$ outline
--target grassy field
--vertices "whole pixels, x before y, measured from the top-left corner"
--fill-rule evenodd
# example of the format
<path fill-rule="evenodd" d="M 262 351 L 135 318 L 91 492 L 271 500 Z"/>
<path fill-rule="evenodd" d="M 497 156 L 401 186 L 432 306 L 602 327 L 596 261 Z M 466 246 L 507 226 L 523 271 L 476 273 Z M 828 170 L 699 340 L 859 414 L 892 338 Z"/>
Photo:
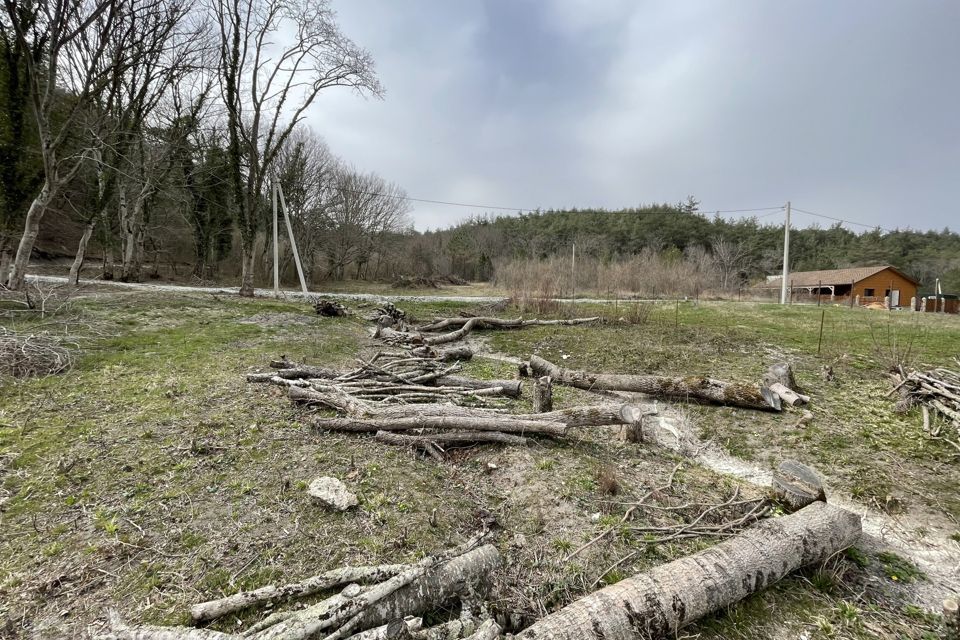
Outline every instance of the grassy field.
<path fill-rule="evenodd" d="M 570 551 L 620 519 L 627 503 L 666 481 L 679 464 L 668 499 L 695 502 L 720 501 L 738 486 L 745 497 L 758 496 L 758 489 L 657 448 L 626 443 L 612 430 L 586 431 L 574 441 L 540 443 L 527 449 L 484 447 L 457 450 L 444 465 L 358 436 L 312 432 L 278 388 L 247 385 L 243 376 L 282 354 L 311 363 L 346 366 L 358 355 L 374 351 L 360 307 L 350 318 L 319 319 L 308 305 L 197 295 L 156 295 L 102 290 L 82 295 L 53 318 L 4 317 L 3 326 L 22 332 L 47 331 L 67 336 L 77 351 L 77 364 L 64 375 L 0 383 L 0 630 L 35 637 L 75 637 L 98 629 L 111 606 L 133 621 L 184 623 L 188 604 L 246 588 L 305 577 L 339 565 L 408 561 L 461 542 L 484 523 L 497 523 L 497 545 L 504 557 L 494 605 L 535 619 L 596 587 L 711 544 L 703 539 L 652 545 L 626 528 L 567 562 Z M 817 354 L 820 312 L 811 308 L 721 304 L 658 306 L 639 324 L 534 329 L 491 334 L 492 349 L 519 357 L 536 352 L 570 366 L 625 372 L 704 373 L 733 380 L 756 381 L 767 364 L 785 357 L 795 364 L 800 383 L 813 397 L 814 421 L 803 429 L 789 427 L 798 417 L 690 405 L 685 408 L 700 431 L 740 457 L 773 465 L 785 454 L 813 463 L 853 499 L 891 511 L 922 510 L 955 520 L 960 513 L 956 451 L 922 437 L 917 414 L 895 415 L 883 372 L 893 352 L 884 335 L 912 345 L 917 363 L 943 364 L 960 351 L 960 325 L 955 319 L 828 308 L 821 353 Z M 896 554 L 856 549 L 822 567 L 811 567 L 684 633 L 690 637 L 933 638 L 938 619 L 917 605 L 912 586 L 925 580 L 920 570 Z M 359 493 L 362 508 L 345 514 L 330 514 L 310 503 L 304 487 L 316 475 L 338 475 Z M 464 303 L 407 304 L 407 312 L 421 319 L 472 308 Z M 477 359 L 466 370 L 479 377 L 512 377 L 515 368 L 500 361 Z M 560 406 L 582 402 L 586 393 L 557 388 Z M 219 621 L 219 629 L 232 629 L 256 614 Z M 818 375 L 823 364 L 833 365 L 835 380 L 827 384 Z M 607 569 L 637 549 L 641 552 L 612 571 Z M 614 319 L 624 311 L 603 307 Z"/>

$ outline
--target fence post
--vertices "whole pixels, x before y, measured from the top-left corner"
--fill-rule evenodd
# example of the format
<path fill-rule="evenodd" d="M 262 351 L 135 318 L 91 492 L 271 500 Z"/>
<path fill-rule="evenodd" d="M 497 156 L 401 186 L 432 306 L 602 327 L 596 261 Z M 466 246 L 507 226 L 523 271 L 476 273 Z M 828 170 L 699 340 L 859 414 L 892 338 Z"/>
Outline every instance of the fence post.
<path fill-rule="evenodd" d="M 818 280 L 817 306 L 820 307 L 821 303 L 821 294 L 822 280 Z"/>

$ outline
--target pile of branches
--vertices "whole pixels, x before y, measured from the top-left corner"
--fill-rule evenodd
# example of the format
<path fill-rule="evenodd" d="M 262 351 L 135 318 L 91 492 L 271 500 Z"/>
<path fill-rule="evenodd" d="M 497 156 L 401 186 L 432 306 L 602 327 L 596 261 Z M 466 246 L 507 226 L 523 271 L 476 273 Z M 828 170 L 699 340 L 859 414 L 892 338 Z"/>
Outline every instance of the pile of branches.
<path fill-rule="evenodd" d="M 466 638 L 476 640 L 500 637 L 501 628 L 490 618 L 483 603 L 492 583 L 491 574 L 501 563 L 496 547 L 484 543 L 482 534 L 462 545 L 440 554 L 428 556 L 415 564 L 345 567 L 282 586 L 273 585 L 198 604 L 190 609 L 194 625 L 204 624 L 245 609 L 262 608 L 271 611 L 266 617 L 239 633 L 226 633 L 202 628 L 176 627 L 128 626 L 115 614 L 111 615 L 109 638 L 147 640 L 178 638 L 201 640 L 223 640 L 243 638 L 257 640 L 304 640 L 309 639 L 350 640 Z M 460 600 L 462 611 L 459 617 L 424 629 L 424 614 L 441 614 L 445 606 L 456 600 Z M 278 610 L 273 606 L 314 595 L 340 587 L 339 592 L 305 608 Z"/>
<path fill-rule="evenodd" d="M 265 382 L 284 386 L 308 389 L 337 397 L 343 396 L 383 404 L 400 404 L 440 402 L 471 406 L 487 406 L 487 398 L 500 396 L 517 397 L 521 394 L 519 381 L 502 380 L 484 381 L 454 375 L 461 367 L 460 361 L 470 359 L 473 353 L 467 349 L 457 349 L 444 352 L 429 350 L 416 350 L 408 352 L 378 352 L 368 360 L 358 359 L 359 368 L 344 371 L 299 364 L 284 358 L 270 363 L 274 372 L 247 374 L 248 382 Z"/>
<path fill-rule="evenodd" d="M 71 352 L 59 338 L 41 334 L 21 334 L 0 326 L 0 375 L 7 375 L 15 377 L 39 377 L 61 373 L 69 369 L 73 363 Z"/>
<path fill-rule="evenodd" d="M 430 323 L 408 330 L 404 327 L 400 327 L 379 323 L 375 336 L 388 344 L 405 345 L 420 345 L 433 346 L 451 343 L 462 339 L 475 330 L 488 329 L 517 329 L 532 326 L 568 326 L 601 322 L 600 316 L 591 317 L 553 320 L 525 319 L 521 318 L 507 319 L 492 317 L 469 317 L 439 318 Z"/>
<path fill-rule="evenodd" d="M 960 370 L 937 368 L 926 371 L 913 370 L 908 373 L 901 368 L 899 372 L 891 375 L 896 385 L 890 394 L 900 393 L 901 399 L 898 403 L 898 409 L 907 410 L 916 404 L 922 408 L 924 432 L 932 438 L 943 440 L 960 450 L 960 444 L 941 434 L 945 425 L 952 426 L 954 432 L 960 436 Z M 959 367 L 960 359 L 956 359 Z"/>

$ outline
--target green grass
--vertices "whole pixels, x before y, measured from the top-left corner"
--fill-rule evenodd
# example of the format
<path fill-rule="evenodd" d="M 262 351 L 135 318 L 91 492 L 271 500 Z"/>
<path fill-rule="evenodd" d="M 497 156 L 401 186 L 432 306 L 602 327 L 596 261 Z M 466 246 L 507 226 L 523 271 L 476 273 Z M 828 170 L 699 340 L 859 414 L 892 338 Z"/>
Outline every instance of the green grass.
<path fill-rule="evenodd" d="M 309 363 L 346 367 L 369 348 L 368 324 L 357 315 L 340 319 L 319 319 L 306 304 L 205 296 L 108 292 L 80 298 L 53 326 L 23 319 L 9 326 L 23 331 L 52 330 L 69 335 L 80 347 L 76 367 L 62 375 L 41 379 L 0 381 L 0 613 L 38 636 L 72 636 L 102 621 L 106 608 L 115 607 L 132 622 L 183 623 L 190 603 L 247 588 L 305 577 L 339 565 L 410 561 L 458 543 L 494 518 L 503 561 L 495 607 L 537 617 L 589 591 L 594 580 L 609 583 L 704 547 L 704 540 L 650 546 L 611 572 L 607 569 L 636 548 L 638 541 L 626 527 L 567 562 L 566 555 L 621 518 L 628 502 L 664 482 L 680 459 L 660 449 L 622 443 L 613 430 L 589 430 L 576 440 L 540 443 L 530 448 L 476 447 L 455 452 L 445 465 L 358 435 L 314 433 L 300 422 L 308 415 L 275 387 L 245 384 L 244 375 L 282 354 Z M 763 461 L 776 450 L 813 459 L 867 502 L 893 492 L 899 499 L 923 501 L 922 493 L 938 491 L 946 509 L 955 509 L 956 472 L 945 448 L 920 438 L 916 415 L 893 415 L 864 321 L 874 315 L 833 309 L 823 355 L 815 354 L 819 315 L 811 309 L 682 304 L 678 328 L 671 307 L 657 307 L 646 325 L 544 328 L 492 334 L 494 348 L 518 357 L 536 351 L 571 366 L 625 372 L 704 373 L 736 380 L 756 380 L 777 350 L 794 362 L 801 382 L 813 394 L 816 420 L 803 432 L 785 428 L 797 414 L 769 415 L 706 407 L 688 408 L 703 430 L 743 457 Z M 845 605 L 853 588 L 887 566 L 904 582 L 908 573 L 900 563 L 864 554 L 863 563 L 843 559 L 844 575 L 803 572 L 695 627 L 704 638 L 758 637 L 784 627 L 823 637 L 858 637 L 878 625 L 896 637 L 908 621 L 922 631 L 936 622 L 879 593 Z M 676 475 L 670 501 L 719 501 L 740 483 L 689 463 Z M 322 512 L 304 494 L 308 481 L 322 473 L 340 477 L 359 494 L 361 508 L 344 514 Z M 955 324 L 926 317 L 919 357 L 936 364 L 960 346 Z M 515 366 L 477 358 L 465 367 L 466 374 L 490 378 L 513 378 Z M 403 305 L 414 319 L 453 314 L 471 305 L 435 302 Z M 584 392 L 557 386 L 554 397 L 559 407 L 596 399 Z M 602 492 L 597 469 L 611 469 L 621 490 L 615 497 Z M 833 361 L 838 379 L 832 386 L 818 382 L 819 366 Z M 904 483 L 885 462 L 889 455 L 911 480 Z M 529 409 L 528 397 L 511 405 L 516 412 Z M 237 629 L 234 618 L 220 622 L 220 628 Z M 744 495 L 757 495 L 756 488 L 742 485 Z"/>

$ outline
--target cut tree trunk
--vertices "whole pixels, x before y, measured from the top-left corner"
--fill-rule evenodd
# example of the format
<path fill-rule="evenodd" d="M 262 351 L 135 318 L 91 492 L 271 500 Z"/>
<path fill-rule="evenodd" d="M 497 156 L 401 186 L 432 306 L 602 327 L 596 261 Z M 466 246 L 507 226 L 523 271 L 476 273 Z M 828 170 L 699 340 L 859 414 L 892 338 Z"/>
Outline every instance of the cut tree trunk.
<path fill-rule="evenodd" d="M 320 574 L 299 582 L 281 586 L 270 585 L 251 591 L 237 593 L 219 599 L 196 604 L 190 610 L 192 620 L 196 624 L 207 622 L 252 606 L 289 598 L 303 598 L 318 592 L 349 583 L 380 582 L 396 575 L 411 565 L 395 565 L 361 566 L 340 568 Z"/>
<path fill-rule="evenodd" d="M 555 382 L 587 390 L 608 390 L 638 392 L 658 397 L 701 400 L 717 404 L 764 410 L 778 410 L 764 398 L 758 386 L 726 382 L 700 376 L 684 377 L 671 377 L 651 375 L 626 375 L 595 373 L 562 368 L 534 354 L 529 361 L 532 374 L 539 376 L 550 376 Z"/>
<path fill-rule="evenodd" d="M 436 563 L 421 573 L 411 573 L 411 581 L 391 591 L 388 583 L 382 583 L 355 598 L 356 607 L 348 605 L 336 613 L 337 619 L 319 618 L 311 614 L 309 608 L 258 633 L 248 636 L 253 640 L 302 640 L 306 638 L 344 638 L 353 633 L 380 626 L 398 618 L 430 612 L 457 596 L 482 596 L 489 591 L 492 573 L 500 564 L 499 553 L 493 545 L 484 545 L 445 561 Z M 365 606 L 363 601 L 379 588 L 386 591 L 383 596 Z M 325 630 L 333 632 L 325 636 Z M 402 574 L 392 580 L 401 579 Z"/>
<path fill-rule="evenodd" d="M 464 416 L 428 416 L 424 415 L 390 419 L 319 418 L 312 423 L 317 430 L 356 432 L 403 431 L 418 429 L 443 429 L 463 431 L 485 431 L 526 434 L 536 434 L 559 437 L 567 433 L 568 427 L 562 423 L 533 420 L 516 419 L 510 416 L 482 417 Z"/>
<path fill-rule="evenodd" d="M 377 431 L 374 439 L 388 444 L 423 448 L 427 445 L 445 445 L 483 443 L 491 442 L 503 444 L 524 446 L 529 443 L 529 439 L 524 437 L 506 433 L 486 431 L 460 431 L 418 435 L 412 435 L 400 434 L 387 431 Z"/>
<path fill-rule="evenodd" d="M 782 384 L 778 382 L 768 385 L 769 390 L 779 396 L 782 402 L 790 406 L 796 406 L 800 404 L 806 404 L 810 402 L 810 397 L 796 392 Z"/>
<path fill-rule="evenodd" d="M 799 391 L 792 367 L 789 363 L 776 363 L 770 366 L 765 373 L 762 379 L 763 385 L 768 386 L 778 383 L 794 391 Z"/>
<path fill-rule="evenodd" d="M 450 375 L 438 377 L 434 382 L 439 386 L 463 387 L 467 389 L 478 390 L 499 388 L 502 389 L 502 394 L 508 397 L 517 398 L 521 397 L 521 382 L 517 380 L 482 380 Z"/>
<path fill-rule="evenodd" d="M 821 480 L 813 469 L 795 460 L 786 460 L 781 463 L 773 474 L 772 483 L 773 492 L 777 499 L 791 511 L 795 511 L 817 501 L 826 501 L 826 496 Z"/>
<path fill-rule="evenodd" d="M 553 407 L 552 396 L 552 379 L 548 376 L 544 376 L 536 379 L 534 384 L 532 405 L 533 413 L 543 413 L 552 411 Z"/>
<path fill-rule="evenodd" d="M 417 357 L 434 358 L 444 362 L 461 361 L 470 361 L 474 355 L 472 350 L 468 347 L 454 347 L 447 349 L 435 350 L 428 346 L 422 346 L 411 349 L 410 354 Z"/>
<path fill-rule="evenodd" d="M 798 568 L 823 561 L 855 543 L 861 532 L 860 516 L 818 501 L 793 514 L 760 522 L 734 537 L 703 551 L 654 568 L 583 597 L 557 612 L 542 619 L 518 635 L 518 639 L 578 640 L 584 638 L 603 638 L 607 640 L 632 640 L 636 638 L 672 638 L 681 627 L 742 600 L 753 593 L 771 585 Z"/>

